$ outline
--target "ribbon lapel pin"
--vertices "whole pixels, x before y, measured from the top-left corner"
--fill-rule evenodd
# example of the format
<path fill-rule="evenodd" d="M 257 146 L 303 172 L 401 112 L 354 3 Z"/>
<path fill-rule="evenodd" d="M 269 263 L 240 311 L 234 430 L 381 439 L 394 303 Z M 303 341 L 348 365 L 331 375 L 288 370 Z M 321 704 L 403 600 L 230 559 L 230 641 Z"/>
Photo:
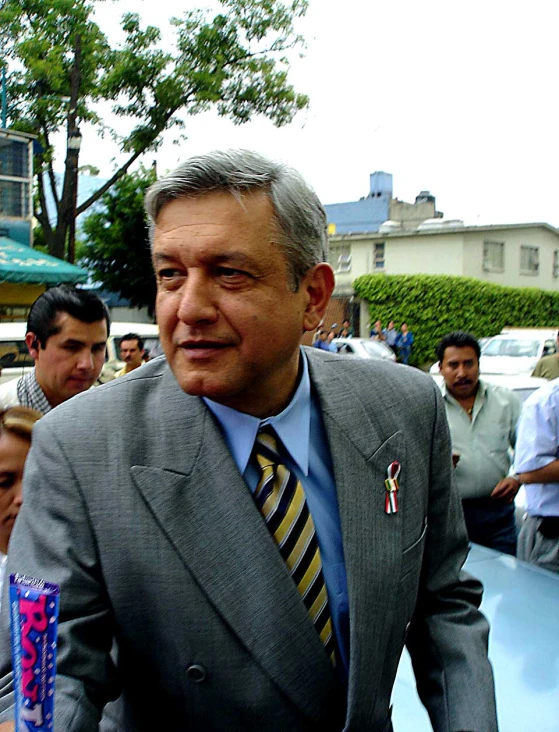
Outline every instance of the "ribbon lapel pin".
<path fill-rule="evenodd" d="M 397 494 L 399 489 L 398 480 L 397 481 L 401 468 L 399 461 L 394 461 L 387 467 L 387 478 L 385 481 L 386 492 L 385 503 L 385 512 L 388 514 L 395 514 L 398 510 L 398 498 Z"/>

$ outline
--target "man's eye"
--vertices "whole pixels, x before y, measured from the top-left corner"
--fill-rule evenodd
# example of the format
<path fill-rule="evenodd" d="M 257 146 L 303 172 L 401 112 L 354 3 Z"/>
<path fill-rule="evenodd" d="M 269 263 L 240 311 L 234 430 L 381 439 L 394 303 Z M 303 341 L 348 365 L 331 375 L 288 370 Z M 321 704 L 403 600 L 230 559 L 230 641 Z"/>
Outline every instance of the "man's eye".
<path fill-rule="evenodd" d="M 180 274 L 177 269 L 167 268 L 158 271 L 158 278 L 161 280 L 170 280 L 179 276 Z"/>
<path fill-rule="evenodd" d="M 219 267 L 217 270 L 218 275 L 226 280 L 239 280 L 243 278 L 249 278 L 250 276 L 247 272 L 240 270 L 232 268 L 226 267 Z"/>

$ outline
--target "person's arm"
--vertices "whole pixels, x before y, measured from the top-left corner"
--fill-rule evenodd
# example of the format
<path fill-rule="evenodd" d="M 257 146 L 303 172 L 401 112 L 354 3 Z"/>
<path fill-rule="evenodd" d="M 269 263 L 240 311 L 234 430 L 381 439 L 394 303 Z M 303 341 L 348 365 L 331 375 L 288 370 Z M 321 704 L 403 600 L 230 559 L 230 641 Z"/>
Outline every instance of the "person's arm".
<path fill-rule="evenodd" d="M 540 483 L 555 483 L 559 482 L 559 460 L 555 460 L 544 467 L 536 470 L 523 472 L 519 474 L 519 479 L 523 484 Z"/>
<path fill-rule="evenodd" d="M 552 394 L 547 395 L 543 391 L 543 396 L 535 401 L 529 400 L 525 405 L 518 426 L 518 437 L 515 451 L 514 464 L 514 469 L 522 483 L 550 483 L 559 482 L 559 427 L 557 410 L 554 405 Z"/>
<path fill-rule="evenodd" d="M 514 499 L 518 492 L 522 483 L 515 475 L 510 474 L 498 482 L 491 494 L 492 499 L 502 500 L 511 503 Z M 510 414 L 509 423 L 509 431 L 508 438 L 510 447 L 515 448 L 517 435 L 517 428 L 522 409 L 522 404 L 516 395 L 511 391 L 508 396 Z"/>
<path fill-rule="evenodd" d="M 487 654 L 488 642 L 488 622 L 478 610 L 482 595 L 482 583 L 460 570 L 469 550 L 460 497 L 453 483 L 450 440 L 443 401 L 438 387 L 433 384 L 436 406 L 435 424 L 431 426 L 430 483 L 427 519 L 427 532 L 422 573 L 416 606 L 407 641 L 407 646 L 411 656 L 419 694 L 429 713 L 434 730 L 482 730 L 486 732 L 496 732 L 497 727 L 493 677 Z"/>
<path fill-rule="evenodd" d="M 509 503 L 513 501 L 519 490 L 522 483 L 513 476 L 507 476 L 507 477 L 498 482 L 491 494 L 491 498 L 505 501 Z"/>
<path fill-rule="evenodd" d="M 51 422 L 46 417 L 36 425 L 24 479 L 24 501 L 11 538 L 6 577 L 13 571 L 60 585 L 59 635 L 56 683 L 55 729 L 76 732 L 91 732 L 97 729 L 102 709 L 107 701 L 118 696 L 119 690 L 110 653 L 113 637 L 112 615 L 108 606 L 86 504 L 79 481 L 68 461 L 63 443 L 50 428 Z M 0 722 L 7 722 L 14 717 L 9 626 L 9 613 L 0 613 Z M 7 602 L 6 587 L 2 603 Z"/>

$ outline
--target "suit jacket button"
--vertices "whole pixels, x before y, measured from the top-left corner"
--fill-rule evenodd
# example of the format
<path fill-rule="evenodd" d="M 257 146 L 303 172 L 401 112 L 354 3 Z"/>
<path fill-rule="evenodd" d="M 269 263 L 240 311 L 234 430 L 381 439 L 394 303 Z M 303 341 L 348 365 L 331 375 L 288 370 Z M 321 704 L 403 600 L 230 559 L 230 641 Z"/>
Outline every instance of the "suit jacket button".
<path fill-rule="evenodd" d="M 207 677 L 207 673 L 205 667 L 201 665 L 197 664 L 193 664 L 186 669 L 186 675 L 189 680 L 195 683 L 200 683 L 204 681 Z"/>

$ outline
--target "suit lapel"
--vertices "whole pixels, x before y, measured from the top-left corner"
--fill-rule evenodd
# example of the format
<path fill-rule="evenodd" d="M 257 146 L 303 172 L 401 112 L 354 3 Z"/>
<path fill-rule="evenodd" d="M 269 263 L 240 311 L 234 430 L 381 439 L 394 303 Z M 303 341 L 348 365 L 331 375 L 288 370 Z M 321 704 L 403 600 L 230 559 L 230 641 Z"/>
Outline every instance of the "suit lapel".
<path fill-rule="evenodd" d="M 167 377 L 167 388 L 171 390 L 162 401 L 162 417 L 156 426 L 166 447 L 166 468 L 138 465 L 131 468 L 132 478 L 159 525 L 210 601 L 248 650 L 276 684 L 310 719 L 324 719 L 329 705 L 326 696 L 335 682 L 333 670 L 274 542 L 224 442 L 220 432 L 202 401 L 184 394 Z M 184 434 L 188 434 L 188 445 L 184 444 Z"/>
<path fill-rule="evenodd" d="M 350 617 L 350 669 L 348 703 L 348 716 L 365 720 L 372 717 L 381 683 L 383 664 L 390 638 L 396 595 L 394 581 L 399 577 L 402 558 L 402 511 L 389 516 L 385 511 L 385 481 L 388 466 L 396 459 L 403 466 L 399 485 L 404 486 L 407 469 L 404 438 L 401 432 L 392 432 L 383 427 L 383 414 L 370 415 L 365 411 L 355 388 L 348 388 L 345 382 L 338 378 L 334 369 L 324 370 L 322 362 L 314 363 L 311 355 L 311 375 L 320 399 L 323 417 L 332 455 L 342 530 L 345 562 L 348 582 Z"/>

